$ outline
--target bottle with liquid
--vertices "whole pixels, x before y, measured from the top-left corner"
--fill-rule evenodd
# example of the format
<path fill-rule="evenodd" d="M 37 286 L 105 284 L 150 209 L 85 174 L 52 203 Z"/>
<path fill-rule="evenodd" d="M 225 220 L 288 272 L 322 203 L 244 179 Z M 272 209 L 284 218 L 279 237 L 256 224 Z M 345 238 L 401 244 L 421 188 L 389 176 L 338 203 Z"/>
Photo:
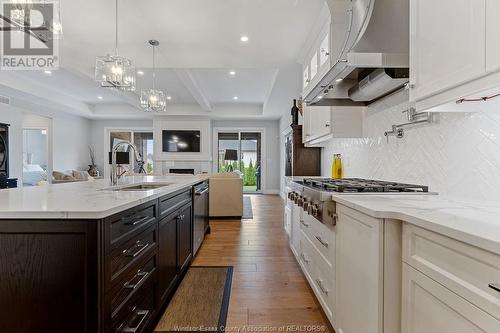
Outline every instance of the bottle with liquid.
<path fill-rule="evenodd" d="M 332 164 L 332 170 L 331 177 L 335 179 L 342 179 L 344 176 L 344 171 L 342 161 L 341 154 L 335 154 L 334 157 Z"/>
<path fill-rule="evenodd" d="M 293 106 L 291 110 L 291 113 L 292 125 L 298 125 L 299 112 L 299 108 L 297 106 L 297 101 L 295 98 L 293 101 Z"/>

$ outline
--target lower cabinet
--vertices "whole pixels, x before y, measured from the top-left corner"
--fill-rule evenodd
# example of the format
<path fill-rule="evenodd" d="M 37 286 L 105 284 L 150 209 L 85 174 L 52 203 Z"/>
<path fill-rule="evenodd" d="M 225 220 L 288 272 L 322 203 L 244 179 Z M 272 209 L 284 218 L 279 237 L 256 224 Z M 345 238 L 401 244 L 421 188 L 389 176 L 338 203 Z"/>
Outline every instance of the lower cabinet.
<path fill-rule="evenodd" d="M 440 332 L 460 333 L 483 332 L 500 332 L 500 322 L 490 315 L 476 307 L 471 303 L 415 269 L 407 264 L 403 264 L 403 309 L 402 314 L 403 320 L 402 333 L 421 333 Z"/>
<path fill-rule="evenodd" d="M 165 300 L 173 287 L 178 276 L 177 263 L 177 224 L 178 212 L 175 212 L 162 219 L 159 223 L 159 244 L 158 255 L 159 259 L 158 264 L 158 279 L 160 300 Z"/>
<path fill-rule="evenodd" d="M 178 231 L 177 238 L 178 236 L 177 262 L 178 264 L 178 272 L 183 271 L 189 264 L 192 258 L 192 205 L 187 205 L 180 210 L 177 221 Z"/>
<path fill-rule="evenodd" d="M 343 206 L 337 205 L 338 216 L 337 229 L 336 267 L 336 305 L 336 323 L 338 333 L 351 333 L 368 332 L 372 333 L 383 332 L 383 220 L 375 219 Z"/>

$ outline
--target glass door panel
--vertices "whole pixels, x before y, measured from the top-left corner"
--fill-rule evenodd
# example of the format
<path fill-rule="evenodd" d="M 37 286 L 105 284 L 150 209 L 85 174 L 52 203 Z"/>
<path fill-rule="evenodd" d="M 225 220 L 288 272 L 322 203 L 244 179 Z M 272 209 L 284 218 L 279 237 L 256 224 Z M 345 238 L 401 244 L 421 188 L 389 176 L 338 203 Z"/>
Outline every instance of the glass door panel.
<path fill-rule="evenodd" d="M 152 174 L 154 170 L 153 153 L 154 142 L 153 139 L 153 132 L 134 132 L 134 143 L 143 159 L 144 163 L 145 163 L 143 167 L 145 172 L 148 174 Z M 134 158 L 134 172 L 140 173 L 140 167 Z"/>
<path fill-rule="evenodd" d="M 242 172 L 244 181 L 244 190 L 247 192 L 261 191 L 261 158 L 262 160 L 261 151 L 261 132 L 240 132 L 240 171 Z"/>
<path fill-rule="evenodd" d="M 239 170 L 238 160 L 239 152 L 239 132 L 218 132 L 218 173 L 224 172 L 233 171 Z"/>

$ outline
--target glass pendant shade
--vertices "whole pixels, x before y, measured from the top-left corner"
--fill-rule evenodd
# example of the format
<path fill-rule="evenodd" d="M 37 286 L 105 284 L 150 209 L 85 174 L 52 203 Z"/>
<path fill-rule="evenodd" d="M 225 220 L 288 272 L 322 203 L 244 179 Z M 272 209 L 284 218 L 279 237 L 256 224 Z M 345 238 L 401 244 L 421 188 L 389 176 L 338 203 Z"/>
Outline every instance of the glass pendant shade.
<path fill-rule="evenodd" d="M 124 57 L 118 56 L 118 0 L 115 0 L 115 54 L 113 55 L 100 56 L 96 57 L 95 68 L 95 79 L 102 87 L 109 88 L 117 88 L 126 91 L 135 91 L 136 79 L 136 75 L 135 68 L 130 60 Z"/>
<path fill-rule="evenodd" d="M 134 91 L 136 80 L 135 67 L 132 65 L 130 60 L 119 56 L 105 55 L 107 56 L 102 56 L 96 57 L 95 70 L 95 79 L 102 87 L 111 88 L 116 88 L 127 91 Z"/>
<path fill-rule="evenodd" d="M 162 112 L 166 111 L 166 107 L 167 101 L 166 95 L 163 91 L 154 89 L 146 89 L 141 91 L 141 95 L 140 102 L 142 108 L 147 112 Z"/>
<path fill-rule="evenodd" d="M 167 98 L 166 94 L 162 91 L 155 88 L 155 77 L 156 79 L 155 70 L 155 49 L 160 43 L 156 40 L 150 40 L 148 43 L 152 46 L 153 64 L 153 70 L 152 77 L 153 89 L 145 89 L 141 91 L 140 103 L 142 108 L 147 112 L 162 112 L 166 111 Z"/>

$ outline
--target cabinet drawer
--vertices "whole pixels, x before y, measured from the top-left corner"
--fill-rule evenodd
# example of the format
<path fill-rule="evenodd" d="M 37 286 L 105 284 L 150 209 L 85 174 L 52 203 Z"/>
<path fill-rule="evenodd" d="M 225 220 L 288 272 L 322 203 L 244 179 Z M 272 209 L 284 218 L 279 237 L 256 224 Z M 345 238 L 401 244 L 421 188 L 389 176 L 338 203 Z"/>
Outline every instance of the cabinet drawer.
<path fill-rule="evenodd" d="M 106 290 L 109 290 L 116 281 L 119 281 L 129 270 L 140 262 L 156 248 L 158 241 L 157 226 L 155 225 L 144 232 L 131 239 L 105 257 L 105 278 Z"/>
<path fill-rule="evenodd" d="M 302 233 L 302 237 L 300 241 L 299 259 L 301 263 L 301 267 L 305 270 L 305 274 L 309 282 L 324 310 L 328 317 L 332 318 L 333 312 L 332 312 L 334 301 L 334 273 L 330 264 L 325 261 L 311 242 Z"/>
<path fill-rule="evenodd" d="M 187 203 L 192 201 L 192 188 L 187 188 L 173 194 L 170 194 L 159 199 L 159 212 L 160 218 L 165 217 L 173 211 L 180 208 Z"/>
<path fill-rule="evenodd" d="M 157 210 L 157 200 L 138 206 L 126 211 L 105 219 L 104 227 L 105 229 L 105 248 L 106 254 L 122 244 L 127 241 L 136 234 L 142 231 L 156 222 Z"/>
<path fill-rule="evenodd" d="M 112 327 L 111 332 L 132 332 L 136 333 L 145 332 L 151 321 L 155 315 L 155 310 L 157 306 L 156 296 L 156 286 L 154 278 L 151 277 L 133 296 L 121 310 L 111 319 Z"/>
<path fill-rule="evenodd" d="M 482 332 L 500 332 L 500 321 L 483 311 L 455 293 L 451 291 L 427 276 L 416 270 L 407 264 L 403 263 L 403 276 L 402 333 L 414 333 L 447 332 L 459 333 Z"/>
<path fill-rule="evenodd" d="M 334 260 L 335 250 L 335 234 L 334 227 L 325 225 L 318 221 L 314 218 L 306 213 L 304 213 L 303 218 L 301 224 L 301 229 L 304 233 L 314 245 L 322 256 L 325 261 L 331 266 Z"/>
<path fill-rule="evenodd" d="M 116 313 L 120 311 L 124 304 L 151 278 L 156 274 L 157 266 L 157 257 L 154 253 L 147 258 L 133 269 L 127 272 L 123 277 L 106 296 L 106 311 L 111 317 L 116 315 Z"/>
<path fill-rule="evenodd" d="M 490 283 L 500 283 L 500 256 L 495 254 L 450 238 L 406 223 L 403 228 L 403 261 L 467 300 L 478 307 L 500 320 L 500 293 L 489 287 Z"/>

